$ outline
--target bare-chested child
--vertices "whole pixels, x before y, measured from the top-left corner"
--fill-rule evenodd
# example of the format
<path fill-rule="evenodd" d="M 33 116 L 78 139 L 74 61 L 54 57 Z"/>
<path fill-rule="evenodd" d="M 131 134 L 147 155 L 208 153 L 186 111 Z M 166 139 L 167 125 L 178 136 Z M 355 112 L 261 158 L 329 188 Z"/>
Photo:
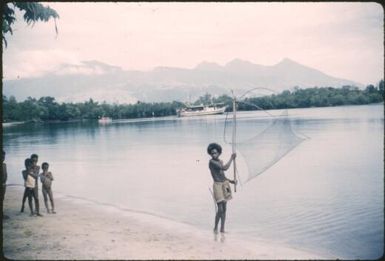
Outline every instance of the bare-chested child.
<path fill-rule="evenodd" d="M 35 203 L 35 207 L 36 213 L 38 216 L 42 216 L 39 211 L 39 205 L 38 188 L 38 179 L 40 168 L 41 167 L 37 165 L 38 159 L 38 155 L 36 154 L 32 154 L 30 158 L 31 158 L 32 162 L 32 169 L 36 177 L 37 177 L 35 181 L 34 195 Z"/>
<path fill-rule="evenodd" d="M 2 168 L 1 177 L 2 183 L 0 195 L 1 197 L 1 207 L 0 205 L 1 211 L 3 208 L 3 204 L 6 191 L 7 173 L 7 167 L 5 162 L 5 156 L 6 154 L 4 150 L 2 150 Z M 3 219 L 7 219 L 10 217 L 4 214 L 3 215 L 3 210 L 0 215 L 2 218 Z"/>
<path fill-rule="evenodd" d="M 31 170 L 36 178 L 35 181 L 35 185 L 33 191 L 33 199 L 34 197 L 36 215 L 38 216 L 42 216 L 40 213 L 39 208 L 38 189 L 38 178 L 39 174 L 40 166 L 37 165 L 38 159 L 38 155 L 34 154 L 32 154 L 30 158 L 31 162 Z M 28 196 L 27 190 L 26 188 L 23 196 L 21 212 L 23 212 L 26 199 Z M 23 178 L 26 179 L 26 178 L 23 174 Z"/>
<path fill-rule="evenodd" d="M 32 216 L 33 216 L 34 212 L 33 211 L 32 198 L 34 198 L 34 194 L 35 182 L 37 178 L 37 177 L 34 172 L 32 166 L 32 160 L 29 158 L 28 157 L 25 161 L 25 167 L 26 169 L 22 171 L 22 174 L 25 180 L 25 194 L 28 199 L 28 202 L 31 214 L 29 215 Z"/>
<path fill-rule="evenodd" d="M 4 150 L 2 152 L 2 174 L 1 172 L 2 178 L 1 177 L 2 183 L 2 191 L 1 198 L 2 202 L 3 202 L 6 190 L 7 174 L 7 169 L 5 161 L 5 156 L 6 154 Z"/>
<path fill-rule="evenodd" d="M 42 164 L 42 168 L 43 172 L 40 174 L 40 178 L 42 185 L 42 191 L 44 199 L 45 206 L 48 214 L 49 213 L 56 214 L 54 206 L 54 201 L 52 191 L 52 186 L 53 176 L 52 174 L 49 170 L 48 172 L 49 164 L 45 162 Z M 51 212 L 48 206 L 48 196 L 51 204 Z"/>

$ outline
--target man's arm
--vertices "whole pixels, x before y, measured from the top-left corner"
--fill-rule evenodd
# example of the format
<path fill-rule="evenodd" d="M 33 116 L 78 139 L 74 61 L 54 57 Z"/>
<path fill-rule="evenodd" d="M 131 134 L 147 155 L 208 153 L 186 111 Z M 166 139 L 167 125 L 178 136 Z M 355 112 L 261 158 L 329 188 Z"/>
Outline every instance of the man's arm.
<path fill-rule="evenodd" d="M 224 166 L 222 162 L 220 162 L 213 160 L 210 161 L 212 165 L 213 164 L 216 168 L 218 168 L 222 170 L 227 170 L 230 166 L 233 159 L 235 159 L 236 155 L 235 153 L 233 154 L 232 154 L 228 162 L 227 162 Z"/>
<path fill-rule="evenodd" d="M 233 153 L 230 158 L 228 162 L 224 165 L 223 166 L 222 170 L 223 168 L 223 170 L 227 170 L 230 166 L 232 162 L 236 157 L 236 155 L 237 154 Z"/>

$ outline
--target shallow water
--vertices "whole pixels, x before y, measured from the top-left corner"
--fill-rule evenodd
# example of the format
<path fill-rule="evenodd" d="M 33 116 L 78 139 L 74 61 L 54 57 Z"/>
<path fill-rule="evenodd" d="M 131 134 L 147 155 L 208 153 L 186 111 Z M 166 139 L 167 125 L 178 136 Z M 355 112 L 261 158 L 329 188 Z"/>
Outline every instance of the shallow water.
<path fill-rule="evenodd" d="M 383 135 L 384 129 L 383 104 L 378 105 L 301 109 L 288 110 L 295 132 L 309 137 L 274 165 L 251 181 L 238 187 L 233 199 L 228 204 L 227 231 L 250 238 L 260 238 L 338 258 L 351 259 L 374 259 L 382 256 L 384 239 L 383 195 L 384 191 Z M 223 142 L 225 115 L 190 118 L 170 118 L 114 121 L 110 124 L 102 125 L 92 122 L 16 125 L 3 128 L 3 139 L 9 175 L 8 183 L 22 184 L 21 172 L 25 158 L 34 153 L 39 154 L 39 162 L 48 161 L 55 178 L 53 191 L 114 205 L 127 210 L 141 211 L 212 230 L 214 214 L 214 205 L 209 189 L 212 183 L 208 168 L 209 157 L 206 152 L 207 144 L 214 141 L 223 144 L 222 160 L 227 160 L 231 152 L 231 146 Z M 239 112 L 238 140 L 259 131 L 268 124 L 262 112 Z M 247 169 L 242 153 L 238 153 L 237 162 L 241 180 L 245 180 Z M 281 111 L 271 111 L 277 116 Z M 226 176 L 233 177 L 230 170 Z"/>

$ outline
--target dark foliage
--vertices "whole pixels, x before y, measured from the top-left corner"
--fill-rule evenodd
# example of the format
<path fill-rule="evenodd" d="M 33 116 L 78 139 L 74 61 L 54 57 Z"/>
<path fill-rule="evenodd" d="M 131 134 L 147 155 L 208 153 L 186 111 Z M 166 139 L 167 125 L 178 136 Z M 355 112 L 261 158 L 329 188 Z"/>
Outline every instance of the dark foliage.
<path fill-rule="evenodd" d="M 15 16 L 15 9 L 19 9 L 20 11 L 24 12 L 23 18 L 27 23 L 29 25 L 39 21 L 46 22 L 52 18 L 55 20 L 55 29 L 57 34 L 56 18 L 60 18 L 59 17 L 58 13 L 53 9 L 48 6 L 46 7 L 39 3 L 35 2 L 9 2 L 3 4 L 3 12 L 2 35 L 2 39 L 6 47 L 7 43 L 5 35 L 8 33 L 13 34 L 12 26 L 16 19 Z"/>
<path fill-rule="evenodd" d="M 135 104 L 114 104 L 100 103 L 96 102 L 91 99 L 82 103 L 63 103 L 59 104 L 53 97 L 43 97 L 38 100 L 30 97 L 22 102 L 17 102 L 13 96 L 8 98 L 3 95 L 3 118 L 4 122 L 11 121 L 62 121 L 88 119 L 97 119 L 102 116 L 106 116 L 115 119 L 121 119 L 151 117 L 161 117 L 165 116 L 176 115 L 176 110 L 184 106 L 181 102 L 148 103 L 138 102 Z M 320 88 L 317 87 L 304 89 L 296 88 L 291 92 L 287 90 L 281 93 L 268 96 L 249 98 L 238 105 L 238 110 L 256 110 L 256 105 L 261 109 L 306 108 L 309 107 L 318 107 L 367 104 L 383 102 L 384 98 L 384 82 L 382 79 L 377 86 L 369 85 L 363 90 L 350 86 L 345 86 L 341 88 L 324 87 Z M 228 106 L 228 110 L 232 110 L 232 98 L 226 95 L 217 97 L 213 97 L 209 94 L 205 94 L 196 101 L 195 104 L 219 103 L 223 103 Z"/>

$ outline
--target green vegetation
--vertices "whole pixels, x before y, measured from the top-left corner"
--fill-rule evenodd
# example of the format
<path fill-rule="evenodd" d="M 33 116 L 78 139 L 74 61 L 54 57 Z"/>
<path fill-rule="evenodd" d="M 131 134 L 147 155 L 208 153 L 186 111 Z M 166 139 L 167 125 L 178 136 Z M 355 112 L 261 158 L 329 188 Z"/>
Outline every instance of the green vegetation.
<path fill-rule="evenodd" d="M 102 116 L 106 116 L 114 119 L 129 118 L 156 117 L 167 116 L 176 114 L 176 108 L 180 108 L 184 105 L 178 102 L 166 103 L 144 103 L 138 102 L 135 104 L 130 104 L 126 105 L 101 103 L 96 102 L 91 99 L 88 101 L 81 103 L 63 103 L 59 104 L 53 97 L 43 97 L 38 100 L 30 97 L 22 102 L 17 102 L 15 98 L 12 96 L 8 99 L 3 95 L 3 118 L 4 122 L 11 121 L 63 121 L 89 119 L 97 119 Z"/>
<path fill-rule="evenodd" d="M 164 103 L 148 103 L 138 102 L 135 104 L 115 104 L 99 103 L 91 100 L 81 103 L 57 103 L 53 97 L 43 97 L 38 100 L 30 97 L 22 102 L 17 102 L 13 96 L 8 98 L 3 95 L 3 121 L 61 121 L 91 119 L 96 119 L 102 116 L 106 116 L 115 119 L 142 118 L 143 117 L 161 117 L 165 116 L 176 115 L 176 110 L 184 106 L 183 103 L 177 101 Z M 340 88 L 325 87 L 321 88 L 316 87 L 304 89 L 296 88 L 292 92 L 287 90 L 281 93 L 268 96 L 249 98 L 244 101 L 247 103 L 239 103 L 239 110 L 255 110 L 256 107 L 248 104 L 253 104 L 263 109 L 303 108 L 312 107 L 317 107 L 366 104 L 383 102 L 384 98 L 384 82 L 382 79 L 377 86 L 369 85 L 363 90 L 358 89 L 357 87 L 347 86 Z M 210 94 L 206 94 L 198 99 L 194 104 L 223 103 L 227 105 L 230 111 L 232 107 L 232 97 L 225 95 L 213 98 Z"/>
<path fill-rule="evenodd" d="M 246 102 L 251 104 L 255 104 L 264 109 L 302 108 L 315 107 L 340 106 L 341 105 L 359 105 L 383 102 L 384 98 L 384 82 L 382 79 L 378 85 L 379 86 L 368 85 L 365 90 L 361 90 L 356 87 L 346 86 L 339 88 L 326 87 L 322 88 L 314 87 L 315 88 L 301 89 L 297 88 L 292 92 L 285 90 L 281 94 L 247 99 Z M 239 110 L 254 110 L 255 106 L 239 103 Z"/>

